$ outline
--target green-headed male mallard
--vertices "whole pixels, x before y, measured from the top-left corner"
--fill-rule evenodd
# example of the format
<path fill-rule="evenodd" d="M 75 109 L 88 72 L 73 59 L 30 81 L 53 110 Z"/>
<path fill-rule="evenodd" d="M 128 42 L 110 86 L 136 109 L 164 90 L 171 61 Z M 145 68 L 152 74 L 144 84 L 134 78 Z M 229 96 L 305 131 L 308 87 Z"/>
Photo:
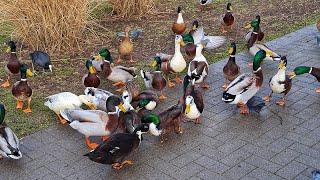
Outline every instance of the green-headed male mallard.
<path fill-rule="evenodd" d="M 289 73 L 290 78 L 292 78 L 298 75 L 300 75 L 308 73 L 312 75 L 320 82 L 320 68 L 312 67 L 302 66 L 298 66 L 300 67 L 296 67 L 293 72 Z M 319 88 L 315 91 L 318 93 L 320 93 L 320 88 Z"/>
<path fill-rule="evenodd" d="M 12 94 L 17 101 L 16 106 L 17 109 L 19 109 L 23 108 L 23 101 L 29 100 L 28 101 L 28 105 L 27 109 L 23 110 L 26 113 L 31 113 L 32 111 L 30 107 L 31 103 L 32 90 L 27 81 L 27 75 L 32 76 L 33 74 L 30 70 L 26 64 L 22 64 L 20 69 L 20 73 L 21 77 L 20 81 L 18 81 L 13 85 L 11 90 Z"/>
<path fill-rule="evenodd" d="M 277 74 L 272 77 L 269 82 L 269 85 L 272 91 L 271 91 L 270 95 L 267 96 L 263 98 L 263 100 L 269 102 L 272 96 L 273 92 L 276 93 L 281 94 L 279 93 L 284 93 L 284 96 L 282 100 L 276 103 L 279 105 L 283 107 L 285 104 L 285 100 L 287 95 L 291 88 L 292 84 L 291 80 L 289 76 L 285 74 L 286 67 L 287 63 L 287 60 L 285 56 L 282 56 L 281 59 L 279 66 L 279 70 L 278 70 Z"/>
<path fill-rule="evenodd" d="M 86 67 L 89 71 L 87 75 L 86 73 L 82 78 L 83 85 L 86 87 L 92 87 L 97 88 L 100 84 L 100 78 L 96 75 L 96 71 L 92 64 L 92 60 L 87 60 L 86 63 Z"/>
<path fill-rule="evenodd" d="M 84 155 L 85 156 L 86 156 L 91 160 L 98 163 L 105 164 L 111 164 L 113 169 L 120 169 L 126 164 L 132 165 L 134 162 L 126 160 L 125 159 L 131 152 L 139 146 L 142 140 L 142 135 L 143 133 L 147 133 L 149 129 L 148 125 L 144 124 L 142 124 L 136 128 L 133 133 L 120 133 L 111 135 L 108 139 L 103 142 L 95 149 Z"/>
<path fill-rule="evenodd" d="M 10 54 L 9 62 L 5 65 L 4 69 L 7 75 L 7 81 L 1 85 L 1 86 L 5 88 L 10 86 L 10 83 L 11 75 L 18 75 L 20 73 L 20 69 L 22 64 L 18 59 L 16 53 L 16 46 L 14 42 L 13 41 L 9 41 L 8 43 L 8 47 L 6 51 L 7 53 L 11 53 Z"/>
<path fill-rule="evenodd" d="M 256 18 L 257 22 L 258 20 L 259 28 L 257 36 L 257 40 L 259 41 L 262 41 L 264 37 L 264 34 L 261 29 L 260 25 L 261 19 L 260 15 L 257 15 Z M 247 33 L 245 37 L 245 40 L 248 41 L 249 41 L 250 38 L 253 32 L 253 29 L 251 25 L 246 25 L 248 26 L 244 27 L 248 29 L 251 28 Z"/>
<path fill-rule="evenodd" d="M 232 81 L 238 76 L 240 72 L 240 68 L 236 63 L 235 61 L 236 45 L 234 42 L 232 42 L 229 51 L 229 55 L 230 53 L 229 59 L 227 63 L 223 68 L 224 78 L 225 76 L 226 82 L 226 83 L 221 87 L 226 88 L 228 87 L 228 81 Z"/>
<path fill-rule="evenodd" d="M 103 73 L 106 78 L 116 83 L 113 84 L 113 86 L 121 86 L 119 87 L 121 88 L 116 91 L 122 92 L 123 90 L 123 88 L 126 82 L 131 81 L 136 77 L 135 70 L 137 69 L 134 67 L 129 67 L 129 68 L 122 66 L 111 67 L 111 64 L 113 61 L 111 57 L 110 53 L 108 49 L 102 49 L 99 53 L 99 54 L 95 59 L 95 60 L 99 60 L 102 56 L 103 57 L 105 58 L 103 66 Z"/>
<path fill-rule="evenodd" d="M 241 107 L 242 107 L 241 114 L 249 114 L 249 111 L 245 109 L 245 106 L 248 100 L 252 98 L 258 91 L 261 87 L 263 83 L 263 73 L 260 64 L 262 61 L 266 56 L 271 56 L 266 51 L 262 50 L 258 51 L 253 59 L 253 73 L 251 74 L 243 74 L 239 76 L 233 81 L 228 86 L 223 93 L 223 95 L 222 100 L 227 103 L 232 104 L 236 104 Z"/>
<path fill-rule="evenodd" d="M 226 33 L 227 31 L 226 32 L 225 27 L 230 28 L 232 31 L 232 26 L 234 22 L 235 19 L 232 13 L 232 6 L 230 2 L 228 2 L 227 7 L 227 11 L 223 16 L 222 14 L 221 21 L 221 31 L 222 33 Z"/>
<path fill-rule="evenodd" d="M 19 159 L 22 157 L 22 153 L 20 152 L 19 145 L 19 140 L 12 130 L 8 127 L 6 126 L 4 122 L 5 114 L 5 109 L 3 104 L 0 104 L 0 159 L 1 161 L 4 157 L 9 158 L 15 159 Z"/>

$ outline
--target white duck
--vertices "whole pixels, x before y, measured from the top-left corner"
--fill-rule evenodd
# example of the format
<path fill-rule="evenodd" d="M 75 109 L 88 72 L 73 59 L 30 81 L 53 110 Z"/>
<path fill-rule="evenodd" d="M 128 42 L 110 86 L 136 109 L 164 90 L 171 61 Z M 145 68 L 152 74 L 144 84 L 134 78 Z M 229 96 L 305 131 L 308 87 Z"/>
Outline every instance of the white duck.
<path fill-rule="evenodd" d="M 236 104 L 241 107 L 242 107 L 241 114 L 249 114 L 249 111 L 245 109 L 245 106 L 248 100 L 252 98 L 258 91 L 261 87 L 263 83 L 263 73 L 260 64 L 265 57 L 271 55 L 271 52 L 267 52 L 263 50 L 259 50 L 261 51 L 257 52 L 253 60 L 253 74 L 243 74 L 239 76 L 233 81 L 228 86 L 223 93 L 223 95 L 222 100 L 227 103 L 232 104 Z"/>
<path fill-rule="evenodd" d="M 3 104 L 0 104 L 0 159 L 1 161 L 4 157 L 9 158 L 16 159 L 20 159 L 22 156 L 22 154 L 20 150 L 19 149 L 19 140 L 12 130 L 3 123 L 5 115 L 5 109 Z"/>
<path fill-rule="evenodd" d="M 60 115 L 60 111 L 66 109 L 76 109 L 76 108 L 81 106 L 83 103 L 87 105 L 90 109 L 94 109 L 93 103 L 92 102 L 90 98 L 85 95 L 80 95 L 78 96 L 70 92 L 63 92 L 61 93 L 56 94 L 46 97 L 49 100 L 45 102 L 44 105 L 48 107 L 56 113 L 59 119 L 62 124 L 65 124 L 66 122 Z"/>
<path fill-rule="evenodd" d="M 172 87 L 176 85 L 170 81 L 169 76 L 171 73 L 175 74 L 175 81 L 178 83 L 182 83 L 182 81 L 179 77 L 178 75 L 186 68 L 186 62 L 180 50 L 180 45 L 182 46 L 186 45 L 185 44 L 181 35 L 176 35 L 175 38 L 175 53 L 171 59 L 163 59 L 160 57 L 162 61 L 161 68 L 162 72 L 163 71 L 167 78 L 168 82 L 168 87 Z M 168 55 L 164 55 L 164 57 L 172 57 Z"/>
<path fill-rule="evenodd" d="M 106 102 L 109 96 L 114 96 L 114 94 L 108 91 L 102 89 L 90 87 L 88 87 L 84 90 L 84 94 L 89 97 L 93 105 L 94 109 L 100 110 L 107 111 L 106 106 Z"/>

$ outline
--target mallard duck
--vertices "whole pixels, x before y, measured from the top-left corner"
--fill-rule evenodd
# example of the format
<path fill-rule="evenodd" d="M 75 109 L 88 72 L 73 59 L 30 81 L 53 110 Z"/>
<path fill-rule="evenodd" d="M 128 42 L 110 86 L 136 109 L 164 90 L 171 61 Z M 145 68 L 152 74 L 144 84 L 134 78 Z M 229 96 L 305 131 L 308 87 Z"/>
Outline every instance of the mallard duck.
<path fill-rule="evenodd" d="M 19 140 L 12 130 L 8 127 L 6 126 L 4 122 L 5 114 L 5 109 L 3 104 L 0 104 L 0 159 L 1 161 L 4 157 L 9 158 L 15 159 L 19 159 L 22 157 L 22 153 L 20 152 L 19 145 Z"/>
<path fill-rule="evenodd" d="M 12 75 L 18 75 L 20 73 L 20 69 L 22 64 L 21 63 L 18 59 L 16 53 L 16 46 L 14 42 L 13 41 L 9 41 L 8 43 L 8 47 L 6 51 L 7 53 L 11 53 L 10 54 L 9 62 L 5 65 L 4 69 L 7 75 L 7 81 L 0 86 L 3 87 L 9 87 L 10 85 L 11 74 Z"/>
<path fill-rule="evenodd" d="M 167 82 L 163 76 L 161 70 L 161 60 L 159 56 L 155 56 L 154 59 L 152 66 L 156 68 L 155 72 L 152 74 L 153 73 L 149 73 L 143 70 L 140 71 L 142 77 L 143 77 L 146 87 L 150 87 L 150 86 L 154 89 L 161 92 L 160 93 L 159 99 L 162 100 L 166 99 L 167 97 L 163 95 L 163 90 L 165 87 Z"/>
<path fill-rule="evenodd" d="M 111 65 L 110 65 L 113 61 L 110 55 L 110 54 L 109 50 L 105 49 L 102 49 L 99 54 L 96 58 L 96 60 L 100 59 L 101 57 L 105 57 L 105 58 L 103 66 L 103 72 L 105 77 L 114 82 L 113 86 L 121 86 L 119 87 L 121 88 L 116 91 L 122 92 L 123 90 L 123 88 L 126 82 L 131 81 L 136 77 L 135 70 L 137 69 L 134 67 L 129 67 L 129 68 L 122 66 L 111 67 Z"/>
<path fill-rule="evenodd" d="M 198 89 L 195 89 L 195 79 L 193 79 L 188 75 L 186 75 L 184 79 L 184 95 L 185 101 L 183 109 L 184 115 L 186 117 L 189 119 L 193 120 L 196 124 L 200 123 L 200 116 L 203 111 L 204 107 L 204 104 L 202 94 Z M 190 82 L 191 80 L 191 91 L 189 92 L 187 92 L 187 88 Z M 184 118 L 182 118 L 184 122 L 186 122 Z"/>
<path fill-rule="evenodd" d="M 320 82 L 320 68 L 312 67 L 302 66 L 298 66 L 300 67 L 296 67 L 293 72 L 289 73 L 290 79 L 291 79 L 296 76 L 299 75 L 303 74 L 308 73 L 312 75 Z M 315 91 L 318 93 L 320 93 L 320 88 L 319 88 Z"/>
<path fill-rule="evenodd" d="M 66 122 L 60 115 L 60 111 L 66 109 L 76 109 L 76 108 L 81 106 L 83 103 L 90 107 L 91 109 L 95 109 L 94 108 L 93 104 L 90 98 L 85 95 L 80 95 L 78 96 L 70 92 L 62 92 L 57 94 L 56 94 L 46 97 L 49 100 L 44 103 L 45 107 L 46 106 L 50 109 L 54 111 L 57 115 L 61 123 L 61 124 L 65 124 Z"/>
<path fill-rule="evenodd" d="M 144 114 L 142 110 L 146 110 L 150 111 L 154 109 L 155 109 L 159 102 L 159 98 L 156 92 L 149 90 L 147 90 L 140 92 L 140 88 L 136 86 L 138 84 L 132 81 L 130 81 L 126 84 L 126 88 L 125 88 L 128 92 L 129 99 L 132 107 L 140 114 L 138 115 L 142 115 Z"/>
<path fill-rule="evenodd" d="M 249 51 L 252 56 L 255 56 L 258 51 L 263 50 L 267 52 L 271 52 L 271 55 L 264 58 L 266 59 L 263 60 L 274 61 L 280 61 L 280 59 L 281 59 L 279 55 L 269 49 L 266 45 L 262 44 L 257 44 L 256 42 L 258 37 L 259 25 L 259 21 L 256 19 L 252 21 L 251 24 L 250 24 L 246 27 L 249 28 L 253 27 L 253 32 L 247 44 L 247 47 Z M 249 64 L 249 66 L 252 66 L 252 64 Z"/>
<path fill-rule="evenodd" d="M 108 91 L 101 89 L 92 87 L 88 87 L 84 90 L 84 94 L 89 98 L 93 105 L 92 109 L 102 110 L 106 112 L 107 111 L 106 106 L 106 102 L 109 96 L 114 96 L 114 94 Z"/>
<path fill-rule="evenodd" d="M 86 67 L 89 71 L 87 75 L 86 73 L 82 78 L 83 85 L 86 87 L 92 87 L 97 88 L 100 84 L 100 78 L 96 75 L 96 71 L 92 64 L 92 61 L 91 60 L 87 60 L 86 63 Z"/>
<path fill-rule="evenodd" d="M 132 59 L 133 49 L 133 44 L 129 36 L 129 33 L 130 29 L 131 28 L 127 27 L 125 29 L 125 36 L 120 43 L 118 49 L 118 58 L 117 63 L 121 63 L 122 61 L 121 56 L 130 56 L 130 61 L 128 62 L 133 63 L 134 63 L 134 60 Z"/>
<path fill-rule="evenodd" d="M 319 31 L 320 31 L 320 18 L 317 22 L 316 26 Z"/>
<path fill-rule="evenodd" d="M 184 22 L 182 15 L 182 9 L 179 5 L 178 10 L 178 17 L 176 21 L 172 26 L 172 31 L 176 34 L 177 34 L 181 35 L 186 29 L 186 24 Z"/>
<path fill-rule="evenodd" d="M 43 68 L 44 73 L 46 69 L 47 70 L 51 70 L 49 71 L 52 72 L 52 65 L 51 60 L 48 54 L 42 51 L 34 51 L 34 52 L 30 54 L 32 61 L 33 74 L 34 72 L 35 74 L 34 65 L 41 67 L 42 68 Z"/>
<path fill-rule="evenodd" d="M 228 86 L 223 93 L 223 95 L 222 100 L 227 103 L 232 104 L 236 104 L 240 107 L 242 108 L 241 113 L 242 114 L 249 114 L 249 111 L 245 109 L 245 106 L 248 100 L 252 98 L 258 91 L 261 87 L 263 83 L 263 73 L 260 64 L 262 61 L 266 56 L 270 56 L 271 55 L 270 51 L 269 53 L 263 50 L 260 50 L 255 56 L 253 59 L 253 74 L 243 74 L 239 76 L 233 81 Z"/>
<path fill-rule="evenodd" d="M 220 46 L 226 42 L 227 38 L 228 37 L 222 36 L 209 36 L 205 34 L 203 26 L 199 26 L 196 30 L 192 35 L 194 42 L 195 45 L 200 44 L 204 41 L 208 41 L 207 42 L 205 49 L 210 49 L 208 50 L 214 49 Z"/>
<path fill-rule="evenodd" d="M 285 100 L 287 95 L 291 88 L 292 84 L 290 77 L 287 75 L 285 73 L 287 62 L 287 60 L 285 56 L 282 56 L 281 59 L 279 66 L 279 70 L 277 74 L 272 77 L 269 82 L 269 86 L 270 86 L 272 91 L 271 91 L 270 95 L 267 96 L 263 98 L 263 100 L 269 102 L 272 96 L 273 92 L 276 93 L 281 94 L 279 93 L 284 93 L 284 96 L 282 100 L 276 103 L 279 105 L 283 107 L 285 104 Z"/>
<path fill-rule="evenodd" d="M 188 76 L 195 76 L 196 78 L 195 83 L 198 84 L 202 82 L 203 82 L 203 88 L 207 88 L 211 87 L 207 85 L 206 80 L 209 70 L 209 66 L 206 59 L 202 54 L 202 50 L 205 46 L 205 44 L 198 44 L 196 50 L 196 55 L 194 59 L 189 63 L 188 72 Z"/>
<path fill-rule="evenodd" d="M 172 56 L 164 54 L 157 54 L 157 56 L 159 56 L 162 61 L 161 65 L 161 69 L 164 73 L 166 76 L 168 84 L 168 87 L 172 87 L 176 85 L 169 80 L 169 74 L 171 73 L 175 74 L 175 79 L 176 83 L 182 83 L 182 80 L 179 78 L 178 74 L 182 72 L 185 69 L 186 65 L 186 61 L 185 61 L 183 56 L 181 53 L 180 49 L 180 45 L 183 46 L 185 45 L 181 35 L 176 35 L 175 40 L 175 54 Z"/>
<path fill-rule="evenodd" d="M 106 104 L 107 108 L 107 112 L 99 110 L 69 110 L 65 109 L 60 111 L 61 116 L 68 122 L 70 126 L 81 133 L 85 135 L 87 146 L 94 150 L 98 145 L 98 144 L 90 142 L 88 137 L 93 136 L 102 136 L 103 139 L 106 139 L 107 137 L 115 132 L 118 126 L 118 120 L 117 107 L 121 109 L 122 111 L 126 111 L 121 102 L 121 99 L 117 96 L 110 96 L 107 100 Z"/>
<path fill-rule="evenodd" d="M 222 14 L 221 21 L 221 31 L 222 33 L 226 33 L 227 31 L 226 32 L 225 27 L 230 28 L 230 30 L 232 30 L 232 26 L 234 22 L 235 19 L 232 13 L 232 9 L 233 10 L 230 2 L 228 2 L 227 7 L 227 11 L 223 16 Z"/>
<path fill-rule="evenodd" d="M 133 133 L 134 129 L 138 126 L 140 125 L 140 119 L 137 113 L 130 103 L 131 103 L 131 98 L 130 100 L 129 92 L 126 90 L 123 91 L 122 98 L 123 106 L 125 109 L 125 111 L 120 111 L 119 114 L 119 127 L 122 131 L 123 132 Z"/>
<path fill-rule="evenodd" d="M 221 87 L 226 88 L 228 87 L 228 81 L 232 81 L 238 76 L 240 72 L 240 68 L 236 63 L 235 61 L 236 45 L 234 42 L 232 42 L 229 51 L 229 55 L 230 53 L 229 59 L 227 63 L 224 67 L 223 70 L 224 76 L 226 80 L 226 83 Z"/>
<path fill-rule="evenodd" d="M 23 101 L 29 100 L 28 101 L 28 105 L 27 109 L 23 110 L 26 113 L 31 113 L 32 111 L 30 107 L 31 103 L 32 90 L 27 81 L 27 74 L 30 76 L 34 75 L 33 74 L 30 70 L 26 64 L 22 64 L 20 70 L 21 79 L 15 83 L 14 84 L 12 87 L 11 92 L 14 97 L 17 101 L 16 106 L 17 109 L 19 109 L 23 108 Z"/>
<path fill-rule="evenodd" d="M 260 25 L 261 19 L 260 15 L 257 15 L 256 18 L 257 22 L 258 20 L 259 28 L 257 38 L 258 41 L 262 41 L 264 37 L 264 34 L 261 29 Z M 252 29 L 251 25 L 248 25 L 244 28 L 251 28 L 247 33 L 245 37 L 245 40 L 248 41 L 249 41 L 250 38 L 253 32 L 253 27 Z"/>
<path fill-rule="evenodd" d="M 182 102 L 184 102 L 180 100 L 177 104 L 170 107 L 165 110 L 158 115 L 158 116 L 153 114 L 149 114 L 143 117 L 141 120 L 142 123 L 150 123 L 149 126 L 149 131 L 152 135 L 156 136 L 160 136 L 160 142 L 163 143 L 168 140 L 167 139 L 168 137 L 171 132 L 174 131 L 178 134 L 184 133 L 183 132 L 182 127 L 180 123 L 180 118 L 182 107 Z"/>
<path fill-rule="evenodd" d="M 132 165 L 134 162 L 126 160 L 125 159 L 131 152 L 139 146 L 142 140 L 142 135 L 143 133 L 147 133 L 149 129 L 148 125 L 144 124 L 142 124 L 136 128 L 132 134 L 128 133 L 120 133 L 111 135 L 108 139 L 103 142 L 95 149 L 84 155 L 85 156 L 86 156 L 91 160 L 98 163 L 105 164 L 111 164 L 113 169 L 120 169 L 126 164 Z"/>

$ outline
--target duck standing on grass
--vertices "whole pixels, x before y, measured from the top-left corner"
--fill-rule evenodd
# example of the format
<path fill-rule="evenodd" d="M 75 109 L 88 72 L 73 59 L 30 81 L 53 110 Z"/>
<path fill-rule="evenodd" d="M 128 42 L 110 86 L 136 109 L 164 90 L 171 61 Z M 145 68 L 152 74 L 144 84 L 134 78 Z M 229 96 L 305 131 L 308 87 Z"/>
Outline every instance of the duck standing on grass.
<path fill-rule="evenodd" d="M 136 68 L 134 67 L 130 67 L 118 66 L 112 67 L 111 64 L 113 63 L 113 59 L 111 58 L 110 51 L 107 49 L 102 49 L 99 53 L 99 55 L 94 59 L 96 60 L 98 60 L 102 57 L 106 58 L 105 59 L 103 65 L 103 73 L 106 78 L 114 82 L 113 86 L 121 86 L 119 87 L 121 88 L 116 91 L 122 92 L 126 82 L 131 81 L 136 77 L 137 77 L 135 73 Z"/>
<path fill-rule="evenodd" d="M 284 96 L 282 100 L 276 103 L 279 105 L 283 107 L 284 107 L 286 97 L 291 88 L 292 84 L 291 80 L 288 75 L 285 74 L 286 67 L 287 63 L 287 60 L 285 56 L 282 56 L 281 59 L 279 66 L 279 70 L 277 74 L 270 79 L 269 85 L 272 91 L 271 91 L 270 95 L 267 96 L 263 98 L 264 101 L 269 102 L 272 96 L 273 92 L 280 94 L 280 93 L 284 93 Z"/>
<path fill-rule="evenodd" d="M 33 74 L 30 70 L 26 64 L 22 64 L 20 70 L 21 80 L 16 82 L 12 87 L 12 91 L 11 89 L 12 94 L 17 101 L 16 106 L 17 109 L 22 109 L 23 107 L 23 101 L 29 100 L 28 101 L 28 105 L 27 109 L 23 110 L 26 113 L 31 113 L 32 111 L 30 107 L 31 103 L 32 90 L 27 81 L 27 75 L 32 76 Z"/>
<path fill-rule="evenodd" d="M 229 51 L 230 56 L 228 61 L 226 65 L 224 66 L 223 70 L 224 76 L 226 80 L 226 83 L 221 87 L 226 88 L 228 87 L 228 81 L 233 81 L 238 76 L 240 72 L 240 67 L 236 64 L 235 60 L 236 46 L 237 45 L 233 42 L 232 41 Z"/>
<path fill-rule="evenodd" d="M 133 133 L 120 133 L 111 135 L 108 139 L 104 141 L 95 149 L 84 155 L 85 156 L 86 156 L 91 160 L 98 163 L 105 164 L 111 164 L 112 168 L 116 169 L 120 169 L 126 164 L 131 165 L 135 163 L 133 162 L 125 159 L 131 152 L 139 146 L 142 140 L 142 135 L 143 133 L 147 133 L 149 129 L 149 126 L 145 124 L 141 124 L 135 129 Z"/>
<path fill-rule="evenodd" d="M 89 71 L 88 74 L 85 74 L 82 79 L 82 82 L 85 87 L 92 87 L 97 88 L 100 84 L 100 78 L 96 75 L 96 71 L 92 64 L 92 60 L 87 60 L 86 63 L 86 67 Z"/>
<path fill-rule="evenodd" d="M 14 42 L 12 41 L 10 41 L 6 44 L 8 44 L 8 47 L 6 51 L 7 53 L 11 53 L 10 54 L 9 62 L 5 65 L 4 69 L 7 75 L 7 81 L 0 86 L 5 88 L 10 86 L 10 82 L 12 74 L 13 75 L 18 75 L 20 73 L 20 69 L 22 64 L 18 59 L 16 53 L 16 46 Z"/>
<path fill-rule="evenodd" d="M 245 107 L 249 99 L 250 99 L 258 92 L 261 87 L 263 83 L 263 74 L 262 69 L 260 65 L 262 61 L 266 56 L 270 56 L 271 54 L 272 53 L 268 52 L 261 50 L 255 54 L 253 61 L 253 73 L 249 74 L 243 74 L 239 76 L 233 81 L 228 86 L 223 93 L 223 95 L 222 100 L 227 103 L 232 104 L 236 104 L 240 107 L 242 108 L 241 113 L 242 114 L 249 114 L 249 111 L 245 109 Z"/>
<path fill-rule="evenodd" d="M 184 22 L 182 15 L 182 9 L 179 5 L 178 10 L 178 17 L 176 21 L 172 26 L 172 30 L 175 34 L 179 34 L 179 35 L 183 34 L 183 33 L 186 29 L 186 24 Z"/>
<path fill-rule="evenodd" d="M 300 67 L 296 67 L 293 72 L 289 73 L 289 75 L 291 79 L 298 75 L 302 75 L 303 74 L 308 73 L 312 75 L 320 82 L 320 68 L 312 67 L 302 66 L 298 66 Z M 320 93 L 320 88 L 319 88 L 315 91 L 318 93 Z"/>
<path fill-rule="evenodd" d="M 230 2 L 228 2 L 227 6 L 227 10 L 226 14 L 224 14 L 221 18 L 221 31 L 222 33 L 226 33 L 227 31 L 226 32 L 225 27 L 230 28 L 231 31 L 233 27 L 232 26 L 234 22 L 235 19 L 233 15 L 232 14 L 232 7 Z"/>
<path fill-rule="evenodd" d="M 125 35 L 121 42 L 120 42 L 118 50 L 118 58 L 117 63 L 121 63 L 122 61 L 121 56 L 130 56 L 130 61 L 128 62 L 132 63 L 136 62 L 134 61 L 132 55 L 133 57 L 133 43 L 129 36 L 129 33 L 130 29 L 131 28 L 127 27 L 125 29 Z"/>
<path fill-rule="evenodd" d="M 19 149 L 19 140 L 18 138 L 10 128 L 6 126 L 4 122 L 3 123 L 5 116 L 5 109 L 3 104 L 0 104 L 0 159 L 1 161 L 4 157 L 9 158 L 16 159 L 20 159 L 22 156 L 22 154 Z"/>

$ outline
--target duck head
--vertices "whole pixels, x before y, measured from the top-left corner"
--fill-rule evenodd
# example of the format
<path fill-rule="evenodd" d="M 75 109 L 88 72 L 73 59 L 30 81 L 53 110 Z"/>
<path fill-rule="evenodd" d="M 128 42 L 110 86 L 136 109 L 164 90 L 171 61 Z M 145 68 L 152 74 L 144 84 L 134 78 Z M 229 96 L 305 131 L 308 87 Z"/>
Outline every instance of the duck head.
<path fill-rule="evenodd" d="M 143 117 L 142 116 L 141 122 L 144 123 L 150 123 L 149 126 L 149 131 L 152 135 L 157 136 L 161 135 L 162 131 L 159 126 L 160 122 L 160 121 L 157 115 L 152 114 L 148 114 L 150 115 L 147 115 Z"/>
<path fill-rule="evenodd" d="M 192 24 L 192 30 L 196 30 L 198 28 L 199 24 L 197 20 L 194 20 Z"/>
<path fill-rule="evenodd" d="M 156 68 L 156 71 L 161 71 L 161 58 L 159 56 L 155 56 L 153 62 L 152 67 Z"/>
<path fill-rule="evenodd" d="M 2 124 L 4 120 L 5 114 L 5 109 L 3 104 L 0 104 L 0 124 Z"/>
<path fill-rule="evenodd" d="M 280 62 L 279 66 L 279 70 L 285 70 L 286 69 L 287 61 L 286 56 L 282 56 Z"/>
<path fill-rule="evenodd" d="M 186 97 L 186 107 L 185 112 L 187 115 L 190 111 L 190 107 L 193 102 L 194 102 L 194 98 L 193 97 L 189 95 L 189 96 Z"/>
<path fill-rule="evenodd" d="M 93 109 L 91 110 L 95 109 L 92 101 L 91 98 L 85 95 L 80 95 L 78 96 L 80 100 L 80 101 L 86 105 L 91 109 Z"/>
<path fill-rule="evenodd" d="M 256 19 L 254 20 L 249 24 L 246 26 L 245 27 L 246 29 L 253 28 L 253 32 L 256 32 L 256 34 L 259 30 L 260 21 L 257 20 L 259 19 Z"/>
<path fill-rule="evenodd" d="M 134 132 L 133 133 L 137 134 L 140 140 L 140 142 L 143 138 L 142 139 L 142 134 L 147 133 L 149 130 L 149 125 L 144 123 L 142 123 L 142 124 L 135 128 Z"/>
<path fill-rule="evenodd" d="M 121 111 L 126 112 L 126 110 L 121 102 L 121 101 L 120 97 L 116 96 L 111 96 L 107 98 L 106 104 L 107 112 L 117 112 L 117 108 L 119 108 Z"/>
<path fill-rule="evenodd" d="M 8 46 L 6 51 L 7 53 L 16 52 L 16 46 L 14 42 L 13 41 L 9 41 L 7 44 Z"/>
<path fill-rule="evenodd" d="M 296 67 L 294 70 L 294 71 L 289 73 L 290 79 L 298 75 L 304 74 L 307 73 L 311 73 L 312 69 L 311 67 L 303 66 L 298 66 L 300 67 Z"/>
<path fill-rule="evenodd" d="M 186 34 L 182 35 L 182 36 L 184 43 L 187 43 L 185 44 L 190 43 L 194 43 L 194 39 L 193 39 L 192 35 L 188 34 Z"/>
<path fill-rule="evenodd" d="M 181 46 L 185 46 L 185 44 L 181 35 L 176 35 L 175 39 L 175 43 L 180 45 Z"/>
<path fill-rule="evenodd" d="M 236 52 L 236 46 L 235 42 L 232 42 L 229 49 L 229 54 L 234 56 Z"/>
<path fill-rule="evenodd" d="M 150 99 L 142 99 L 140 100 L 139 100 L 136 110 L 137 112 L 144 108 L 148 110 L 152 110 L 156 107 L 157 103 L 154 101 Z"/>
<path fill-rule="evenodd" d="M 253 71 L 256 72 L 260 70 L 261 69 L 260 65 L 263 59 L 268 56 L 269 57 L 271 56 L 272 52 L 269 51 L 267 52 L 263 50 L 259 50 L 254 57 L 253 62 Z"/>
<path fill-rule="evenodd" d="M 256 15 L 256 18 L 259 24 L 260 24 L 261 20 L 261 19 L 260 15 Z"/>
<path fill-rule="evenodd" d="M 22 64 L 20 68 L 20 71 L 21 79 L 26 79 L 26 75 L 31 76 L 33 76 L 33 74 L 29 68 L 27 64 Z"/>
<path fill-rule="evenodd" d="M 111 54 L 109 50 L 105 48 L 101 50 L 100 49 L 98 56 L 94 59 L 96 60 L 98 60 L 103 57 L 106 58 L 104 59 L 110 62 L 110 64 L 113 63 L 113 59 L 111 58 Z"/>
<path fill-rule="evenodd" d="M 230 12 L 233 10 L 232 6 L 230 2 L 228 2 L 227 7 L 227 11 Z"/>
<path fill-rule="evenodd" d="M 92 64 L 92 60 L 87 60 L 86 63 L 86 67 L 89 71 L 91 74 L 96 74 L 96 71 Z"/>

